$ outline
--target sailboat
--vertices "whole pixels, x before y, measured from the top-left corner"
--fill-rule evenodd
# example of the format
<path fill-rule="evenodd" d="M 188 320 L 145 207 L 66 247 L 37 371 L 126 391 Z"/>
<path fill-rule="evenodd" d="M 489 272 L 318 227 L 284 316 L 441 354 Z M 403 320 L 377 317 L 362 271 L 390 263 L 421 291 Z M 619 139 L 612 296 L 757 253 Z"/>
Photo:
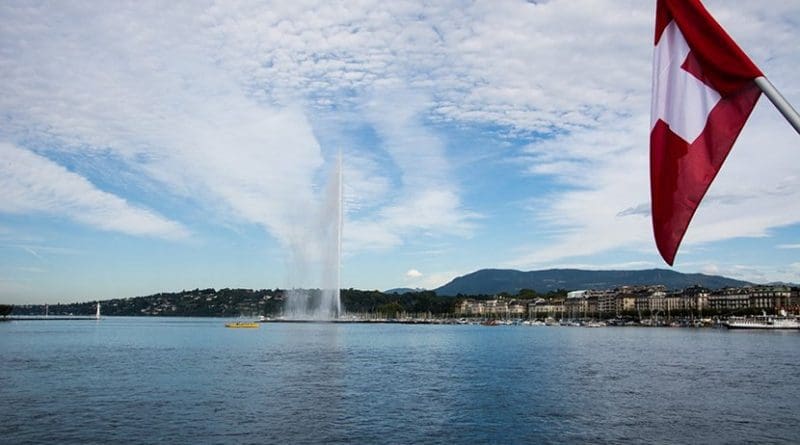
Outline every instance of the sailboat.
<path fill-rule="evenodd" d="M 100 304 L 98 300 L 96 310 L 95 319 L 98 320 L 100 319 Z"/>

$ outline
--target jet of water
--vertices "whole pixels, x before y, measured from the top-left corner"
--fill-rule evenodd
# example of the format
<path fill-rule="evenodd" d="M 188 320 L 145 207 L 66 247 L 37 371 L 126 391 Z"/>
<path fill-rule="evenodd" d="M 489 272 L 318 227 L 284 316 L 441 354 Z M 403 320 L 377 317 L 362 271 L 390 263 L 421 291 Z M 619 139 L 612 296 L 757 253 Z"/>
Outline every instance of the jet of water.
<path fill-rule="evenodd" d="M 341 268 L 343 204 L 342 156 L 340 151 L 337 161 L 331 170 L 325 191 L 318 207 L 306 221 L 298 221 L 299 224 L 307 223 L 308 232 L 291 246 L 293 259 L 292 284 L 296 283 L 303 278 L 318 274 L 317 278 L 320 285 L 318 289 L 307 289 L 295 288 L 286 292 L 285 317 L 294 319 L 317 320 L 329 320 L 338 318 L 342 313 L 340 290 L 341 286 Z"/>

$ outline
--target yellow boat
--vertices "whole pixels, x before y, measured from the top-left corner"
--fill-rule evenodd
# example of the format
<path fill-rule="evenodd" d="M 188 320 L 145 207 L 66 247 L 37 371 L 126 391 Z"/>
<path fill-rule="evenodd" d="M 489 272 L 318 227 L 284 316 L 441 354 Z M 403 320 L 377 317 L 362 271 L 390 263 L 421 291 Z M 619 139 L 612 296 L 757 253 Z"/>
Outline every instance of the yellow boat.
<path fill-rule="evenodd" d="M 227 323 L 226 322 L 225 327 L 230 328 L 259 328 L 260 324 L 256 322 L 230 322 L 232 323 Z"/>

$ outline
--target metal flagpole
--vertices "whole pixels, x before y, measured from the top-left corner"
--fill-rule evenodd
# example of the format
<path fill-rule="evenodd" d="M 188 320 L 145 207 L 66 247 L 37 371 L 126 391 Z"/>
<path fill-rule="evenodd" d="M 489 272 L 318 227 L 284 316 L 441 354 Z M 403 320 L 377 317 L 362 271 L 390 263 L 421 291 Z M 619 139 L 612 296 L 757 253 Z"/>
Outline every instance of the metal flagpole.
<path fill-rule="evenodd" d="M 767 78 L 762 76 L 754 79 L 755 83 L 776 107 L 797 132 L 800 134 L 800 115 L 781 94 Z"/>

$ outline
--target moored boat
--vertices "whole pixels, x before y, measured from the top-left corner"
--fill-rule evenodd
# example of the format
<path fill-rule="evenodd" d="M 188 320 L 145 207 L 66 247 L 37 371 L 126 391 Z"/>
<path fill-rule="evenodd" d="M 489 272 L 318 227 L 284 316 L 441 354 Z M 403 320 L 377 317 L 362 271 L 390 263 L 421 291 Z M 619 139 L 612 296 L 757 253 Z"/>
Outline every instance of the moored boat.
<path fill-rule="evenodd" d="M 226 322 L 225 327 L 230 328 L 259 328 L 260 324 L 257 322 L 230 322 L 232 323 L 227 323 Z"/>
<path fill-rule="evenodd" d="M 583 324 L 584 327 L 595 328 L 601 327 L 605 327 L 609 324 L 603 321 L 590 321 Z"/>
<path fill-rule="evenodd" d="M 795 316 L 790 316 L 786 315 L 785 311 L 781 311 L 781 315 L 777 316 L 770 316 L 766 315 L 750 317 L 731 317 L 722 324 L 729 329 L 770 329 L 774 330 L 783 329 L 800 329 L 800 320 Z"/>

